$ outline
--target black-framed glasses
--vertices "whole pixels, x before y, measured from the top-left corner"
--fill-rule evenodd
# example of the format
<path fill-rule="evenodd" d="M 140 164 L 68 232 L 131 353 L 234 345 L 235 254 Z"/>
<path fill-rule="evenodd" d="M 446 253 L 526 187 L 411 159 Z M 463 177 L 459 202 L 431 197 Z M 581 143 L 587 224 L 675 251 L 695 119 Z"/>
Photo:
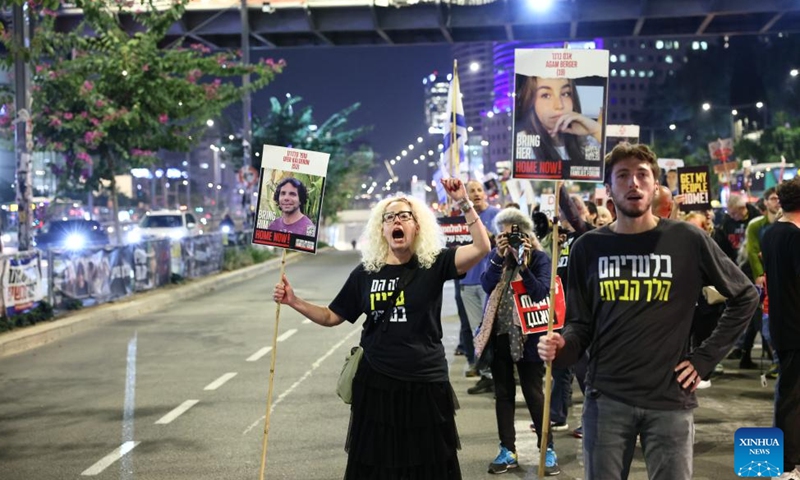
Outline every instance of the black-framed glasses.
<path fill-rule="evenodd" d="M 383 214 L 382 218 L 384 223 L 390 223 L 394 222 L 396 218 L 399 218 L 401 222 L 407 222 L 415 218 L 412 211 L 401 211 L 399 212 L 387 212 Z"/>

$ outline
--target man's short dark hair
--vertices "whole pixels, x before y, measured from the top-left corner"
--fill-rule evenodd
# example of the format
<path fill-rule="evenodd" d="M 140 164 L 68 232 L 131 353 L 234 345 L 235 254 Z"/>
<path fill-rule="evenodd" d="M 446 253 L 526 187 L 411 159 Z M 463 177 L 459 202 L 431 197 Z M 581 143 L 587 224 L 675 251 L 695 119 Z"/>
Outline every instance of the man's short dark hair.
<path fill-rule="evenodd" d="M 615 164 L 627 158 L 634 158 L 648 163 L 652 171 L 655 180 L 657 181 L 660 177 L 661 172 L 657 160 L 656 154 L 645 144 L 632 144 L 623 142 L 616 145 L 605 157 L 605 175 L 604 182 L 610 186 L 612 183 L 612 172 Z"/>
<path fill-rule="evenodd" d="M 776 187 L 771 187 L 766 190 L 765 191 L 762 198 L 763 198 L 764 201 L 768 200 L 770 196 L 774 193 L 776 193 Z"/>
<path fill-rule="evenodd" d="M 784 212 L 795 212 L 800 210 L 800 175 L 791 180 L 787 180 L 778 185 L 776 191 L 782 208 Z"/>
<path fill-rule="evenodd" d="M 286 177 L 277 184 L 273 198 L 276 204 L 280 204 L 279 199 L 281 189 L 287 184 L 293 185 L 297 190 L 300 203 L 300 209 L 302 213 L 305 213 L 305 207 L 308 196 L 307 190 L 303 183 L 293 177 Z"/>

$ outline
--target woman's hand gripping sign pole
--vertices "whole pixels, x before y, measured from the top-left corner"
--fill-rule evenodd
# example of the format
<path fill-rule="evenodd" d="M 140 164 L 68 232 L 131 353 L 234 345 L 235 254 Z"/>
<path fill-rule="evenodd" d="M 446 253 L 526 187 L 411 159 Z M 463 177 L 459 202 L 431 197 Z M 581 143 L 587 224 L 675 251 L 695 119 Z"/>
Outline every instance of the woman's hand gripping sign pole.
<path fill-rule="evenodd" d="M 288 249 L 309 253 L 316 253 L 318 229 L 328 163 L 330 154 L 289 148 L 265 145 L 263 149 L 263 158 L 252 244 L 283 248 L 279 280 L 281 286 L 285 280 L 285 267 Z M 260 474 L 259 479 L 263 480 L 265 475 L 268 439 L 277 352 L 277 343 L 281 305 L 279 301 L 276 306 L 275 323 L 273 334 Z"/>

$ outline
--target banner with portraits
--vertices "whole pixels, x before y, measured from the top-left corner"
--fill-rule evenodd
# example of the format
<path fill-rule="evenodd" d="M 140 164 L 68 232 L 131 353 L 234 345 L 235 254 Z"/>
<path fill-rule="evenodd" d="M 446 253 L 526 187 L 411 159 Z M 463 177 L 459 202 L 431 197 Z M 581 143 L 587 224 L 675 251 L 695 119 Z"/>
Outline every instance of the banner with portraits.
<path fill-rule="evenodd" d="M 52 278 L 52 292 L 55 307 L 60 307 L 66 298 L 80 301 L 85 306 L 95 305 L 130 295 L 134 290 L 133 245 L 88 249 L 78 251 L 58 250 L 50 250 L 50 266 Z"/>
<path fill-rule="evenodd" d="M 170 239 L 157 239 L 143 242 L 133 245 L 134 281 L 134 291 L 144 291 L 153 289 L 163 285 L 169 284 L 171 280 L 171 252 Z"/>
<path fill-rule="evenodd" d="M 39 250 L 30 252 L 23 252 L 15 254 L 2 256 L 2 284 L 3 292 L 2 297 L 4 314 L 8 317 L 28 311 L 37 307 L 40 301 L 44 299 L 46 294 L 46 284 L 42 277 L 40 254 Z"/>
<path fill-rule="evenodd" d="M 252 240 L 254 244 L 273 246 L 309 253 L 316 253 L 325 183 L 329 158 L 330 154 L 290 148 L 266 145 L 263 147 L 261 179 L 259 187 L 255 226 Z"/>
<path fill-rule="evenodd" d="M 224 254 L 223 237 L 223 233 L 215 233 L 183 238 L 180 242 L 181 250 L 181 270 L 180 275 L 188 278 L 192 278 L 204 276 L 220 271 L 222 267 Z"/>
<path fill-rule="evenodd" d="M 605 134 L 604 120 L 607 102 L 609 62 L 608 50 L 518 49 L 515 53 L 515 76 L 516 82 L 514 111 L 512 177 L 519 179 L 544 179 L 595 182 L 603 181 L 604 168 Z"/>

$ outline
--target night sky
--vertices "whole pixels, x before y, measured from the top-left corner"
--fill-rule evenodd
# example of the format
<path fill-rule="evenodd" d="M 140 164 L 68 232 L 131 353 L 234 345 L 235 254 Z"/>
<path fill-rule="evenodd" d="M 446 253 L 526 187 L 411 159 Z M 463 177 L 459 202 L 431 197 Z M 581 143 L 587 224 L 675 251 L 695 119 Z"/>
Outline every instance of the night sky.
<path fill-rule="evenodd" d="M 268 109 L 269 97 L 276 96 L 283 102 L 287 93 L 304 98 L 299 106 L 312 106 L 315 121 L 321 123 L 334 113 L 359 101 L 362 106 L 351 115 L 350 128 L 372 124 L 373 130 L 362 138 L 373 147 L 379 165 L 385 158 L 393 157 L 419 136 L 427 132 L 424 115 L 423 78 L 434 71 L 444 73 L 452 70 L 452 58 L 450 45 L 387 46 L 281 49 L 257 52 L 253 55 L 286 60 L 287 66 L 282 74 L 263 90 L 253 96 L 253 115 L 263 115 Z"/>

